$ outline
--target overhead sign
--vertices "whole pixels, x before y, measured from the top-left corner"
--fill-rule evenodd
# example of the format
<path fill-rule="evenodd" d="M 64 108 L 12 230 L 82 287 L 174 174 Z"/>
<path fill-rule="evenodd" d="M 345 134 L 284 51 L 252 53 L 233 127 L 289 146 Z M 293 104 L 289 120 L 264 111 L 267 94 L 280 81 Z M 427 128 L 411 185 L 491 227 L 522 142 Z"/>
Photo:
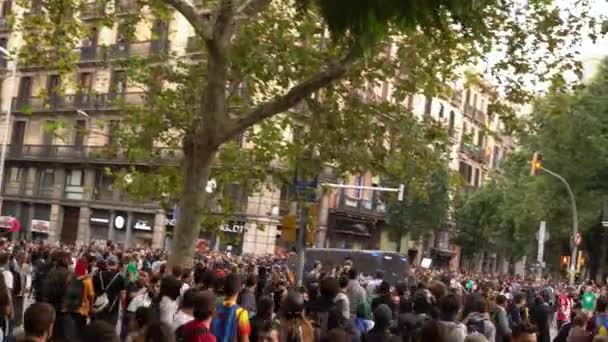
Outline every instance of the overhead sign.
<path fill-rule="evenodd" d="M 219 228 L 220 231 L 231 233 L 241 234 L 247 231 L 246 223 L 242 222 L 237 223 L 229 222 L 228 223 L 220 225 Z"/>
<path fill-rule="evenodd" d="M 145 220 L 137 220 L 134 226 L 134 229 L 138 230 L 151 231 L 152 229 L 151 225 Z"/>
<path fill-rule="evenodd" d="M 123 229 L 125 226 L 125 218 L 122 216 L 121 215 L 117 215 L 114 220 L 114 227 L 117 229 Z"/>
<path fill-rule="evenodd" d="M 34 232 L 43 233 L 48 234 L 50 227 L 50 222 L 45 220 L 39 220 L 33 219 L 31 222 L 31 231 Z"/>

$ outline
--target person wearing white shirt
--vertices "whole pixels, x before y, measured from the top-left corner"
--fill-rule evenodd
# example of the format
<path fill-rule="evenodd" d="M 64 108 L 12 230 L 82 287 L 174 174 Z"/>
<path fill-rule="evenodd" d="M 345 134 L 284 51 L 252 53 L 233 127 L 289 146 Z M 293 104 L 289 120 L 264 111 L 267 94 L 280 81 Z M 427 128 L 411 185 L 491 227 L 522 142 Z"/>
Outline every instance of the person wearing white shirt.
<path fill-rule="evenodd" d="M 173 330 L 177 330 L 181 326 L 193 320 L 194 319 L 193 312 L 195 304 L 196 294 L 197 296 L 197 290 L 193 289 L 189 289 L 184 293 L 182 298 L 180 307 L 175 314 L 173 320 L 172 326 Z"/>
<path fill-rule="evenodd" d="M 161 298 L 159 303 L 160 319 L 163 322 L 171 326 L 173 323 L 174 316 L 177 311 L 178 307 L 178 301 L 181 287 L 182 283 L 176 277 L 172 276 L 165 276 L 161 281 L 160 291 L 159 296 Z"/>

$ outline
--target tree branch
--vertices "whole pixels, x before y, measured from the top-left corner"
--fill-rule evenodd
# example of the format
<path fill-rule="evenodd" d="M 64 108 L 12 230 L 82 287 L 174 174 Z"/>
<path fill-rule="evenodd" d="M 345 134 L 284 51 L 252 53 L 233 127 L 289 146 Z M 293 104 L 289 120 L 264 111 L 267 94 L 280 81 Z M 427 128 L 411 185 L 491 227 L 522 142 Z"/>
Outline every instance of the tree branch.
<path fill-rule="evenodd" d="M 308 79 L 292 87 L 288 92 L 269 101 L 260 104 L 255 108 L 236 119 L 232 120 L 222 137 L 223 141 L 243 131 L 249 127 L 265 119 L 287 110 L 293 107 L 316 91 L 327 86 L 336 80 L 342 78 L 359 56 L 360 48 L 359 44 L 354 44 L 348 51 L 344 57 L 337 61 L 329 63 L 326 68 Z"/>
<path fill-rule="evenodd" d="M 199 14 L 194 6 L 185 0 L 164 0 L 167 4 L 171 6 L 183 16 L 186 18 L 186 19 L 193 27 L 198 34 L 206 39 L 210 39 L 212 36 L 212 32 L 210 24 L 208 20 L 204 20 L 203 16 L 199 15 Z"/>

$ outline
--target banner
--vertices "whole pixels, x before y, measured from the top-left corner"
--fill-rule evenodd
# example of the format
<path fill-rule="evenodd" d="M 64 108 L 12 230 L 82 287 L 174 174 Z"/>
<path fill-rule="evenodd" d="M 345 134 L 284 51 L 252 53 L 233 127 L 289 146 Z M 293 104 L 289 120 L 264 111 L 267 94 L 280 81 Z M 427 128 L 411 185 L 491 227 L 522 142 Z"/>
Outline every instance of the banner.
<path fill-rule="evenodd" d="M 43 233 L 48 234 L 50 227 L 50 222 L 45 220 L 37 220 L 35 219 L 31 221 L 31 231 L 34 232 Z"/>

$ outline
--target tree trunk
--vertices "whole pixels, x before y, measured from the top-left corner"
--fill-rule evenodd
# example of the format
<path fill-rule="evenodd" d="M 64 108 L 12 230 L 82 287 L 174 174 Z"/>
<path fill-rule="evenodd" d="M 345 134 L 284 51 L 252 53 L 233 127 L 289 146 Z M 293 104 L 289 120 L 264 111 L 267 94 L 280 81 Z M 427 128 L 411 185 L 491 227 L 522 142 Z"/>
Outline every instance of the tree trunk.
<path fill-rule="evenodd" d="M 206 207 L 207 194 L 205 190 L 211 171 L 211 167 L 215 157 L 217 148 L 191 143 L 184 147 L 184 160 L 182 166 L 183 177 L 181 197 L 179 203 L 179 215 L 174 234 L 171 251 L 169 258 L 169 265 L 175 265 L 190 266 L 193 261 L 194 246 L 199 236 L 202 210 Z"/>

